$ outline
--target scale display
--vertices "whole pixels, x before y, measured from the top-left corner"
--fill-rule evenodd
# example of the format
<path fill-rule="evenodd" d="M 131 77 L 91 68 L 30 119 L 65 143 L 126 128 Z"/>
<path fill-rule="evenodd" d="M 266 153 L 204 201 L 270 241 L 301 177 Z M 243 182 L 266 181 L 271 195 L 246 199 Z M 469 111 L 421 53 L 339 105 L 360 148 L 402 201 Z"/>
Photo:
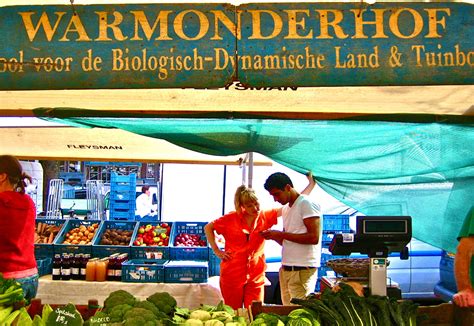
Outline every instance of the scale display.
<path fill-rule="evenodd" d="M 357 233 L 360 234 L 385 234 L 383 235 L 392 234 L 404 235 L 411 234 L 411 218 L 408 216 L 399 216 L 395 217 L 389 216 L 358 216 L 357 227 Z"/>

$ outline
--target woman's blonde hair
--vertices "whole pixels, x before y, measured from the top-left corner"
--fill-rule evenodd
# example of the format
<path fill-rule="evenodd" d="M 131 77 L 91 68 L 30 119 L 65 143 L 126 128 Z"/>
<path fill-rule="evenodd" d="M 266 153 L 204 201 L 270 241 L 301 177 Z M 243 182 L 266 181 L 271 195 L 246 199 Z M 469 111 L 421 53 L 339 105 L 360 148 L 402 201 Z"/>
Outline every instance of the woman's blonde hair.
<path fill-rule="evenodd" d="M 236 211 L 240 213 L 241 212 L 241 208 L 244 203 L 254 202 L 254 201 L 258 202 L 258 199 L 253 189 L 249 188 L 244 185 L 242 185 L 237 188 L 234 198 L 234 203 Z"/>

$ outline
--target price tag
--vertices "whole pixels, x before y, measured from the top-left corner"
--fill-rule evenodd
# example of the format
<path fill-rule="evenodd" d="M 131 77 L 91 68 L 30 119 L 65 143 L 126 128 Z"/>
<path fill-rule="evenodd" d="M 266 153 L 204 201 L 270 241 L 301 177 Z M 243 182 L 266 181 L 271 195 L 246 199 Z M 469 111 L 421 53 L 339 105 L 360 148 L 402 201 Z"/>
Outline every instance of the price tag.
<path fill-rule="evenodd" d="M 107 326 L 110 322 L 110 317 L 106 316 L 107 317 L 100 317 L 92 316 L 89 320 L 89 325 L 92 326 Z"/>
<path fill-rule="evenodd" d="M 353 243 L 354 241 L 354 234 L 352 233 L 344 233 L 342 234 L 343 242 L 344 243 Z"/>
<path fill-rule="evenodd" d="M 61 307 L 56 308 L 49 316 L 47 321 L 46 326 L 60 325 L 79 326 L 83 324 L 82 317 L 73 304 L 68 304 L 68 305 Z"/>

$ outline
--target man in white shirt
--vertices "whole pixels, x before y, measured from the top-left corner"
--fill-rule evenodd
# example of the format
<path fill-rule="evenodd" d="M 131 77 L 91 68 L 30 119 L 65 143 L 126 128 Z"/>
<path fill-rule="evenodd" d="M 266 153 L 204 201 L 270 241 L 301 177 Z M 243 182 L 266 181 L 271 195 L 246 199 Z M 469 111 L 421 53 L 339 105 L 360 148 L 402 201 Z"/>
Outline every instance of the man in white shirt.
<path fill-rule="evenodd" d="M 279 272 L 281 295 L 283 305 L 289 305 L 292 298 L 304 298 L 315 290 L 317 279 L 317 270 L 320 265 L 322 229 L 320 206 L 312 201 L 308 196 L 298 193 L 293 187 L 291 179 L 285 173 L 273 173 L 266 181 L 264 187 L 276 201 L 283 205 L 283 231 L 273 230 L 268 230 L 261 233 L 265 238 L 274 240 L 282 245 L 282 265 Z"/>
<path fill-rule="evenodd" d="M 156 210 L 153 204 L 152 205 L 152 200 L 151 193 L 149 188 L 150 187 L 146 185 L 142 187 L 142 194 L 139 195 L 136 199 L 136 211 L 135 215 L 140 217 L 142 219 L 146 218 L 150 218 L 151 216 L 156 215 Z"/>

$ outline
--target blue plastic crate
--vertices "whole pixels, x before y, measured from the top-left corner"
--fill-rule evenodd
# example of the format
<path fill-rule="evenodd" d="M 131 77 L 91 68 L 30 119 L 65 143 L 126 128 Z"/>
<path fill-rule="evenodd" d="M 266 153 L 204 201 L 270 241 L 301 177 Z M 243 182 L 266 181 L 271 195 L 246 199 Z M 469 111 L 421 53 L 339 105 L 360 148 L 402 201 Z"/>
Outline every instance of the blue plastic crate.
<path fill-rule="evenodd" d="M 134 233 L 132 237 L 131 248 L 131 259 L 170 259 L 170 251 L 169 244 L 171 240 L 171 236 L 172 230 L 174 223 L 170 222 L 166 222 L 169 225 L 170 229 L 168 237 L 168 241 L 169 241 L 167 246 L 138 246 L 134 244 L 135 240 L 137 239 L 138 233 L 141 227 L 145 227 L 148 225 L 154 226 L 161 225 L 165 222 L 146 222 L 142 221 L 138 223 L 135 229 Z"/>
<path fill-rule="evenodd" d="M 216 255 L 212 249 L 210 247 L 209 250 L 209 266 L 208 264 L 209 270 L 209 276 L 219 276 L 220 274 L 220 267 L 221 259 L 218 257 Z"/>
<path fill-rule="evenodd" d="M 134 190 L 133 192 L 129 191 L 111 191 L 110 194 L 110 203 L 114 202 L 115 201 L 135 201 L 136 199 L 136 193 Z"/>
<path fill-rule="evenodd" d="M 320 292 L 321 288 L 321 278 L 328 275 L 327 274 L 328 272 L 332 272 L 332 268 L 331 270 L 330 268 L 325 266 L 322 266 L 318 268 L 318 277 L 315 289 L 315 292 Z"/>
<path fill-rule="evenodd" d="M 136 184 L 134 183 L 111 183 L 110 190 L 110 191 L 115 192 L 129 192 L 136 193 Z"/>
<path fill-rule="evenodd" d="M 158 283 L 163 283 L 165 275 L 164 272 L 164 266 L 167 261 L 165 260 L 151 260 L 134 259 L 127 261 L 122 264 L 122 282 L 132 282 L 143 283 L 147 282 Z"/>
<path fill-rule="evenodd" d="M 349 215 L 323 215 L 323 231 L 332 231 L 340 233 L 349 232 L 350 230 L 349 219 Z"/>
<path fill-rule="evenodd" d="M 332 240 L 334 236 L 334 233 L 330 232 L 323 231 L 322 238 L 322 243 L 325 244 L 331 243 Z"/>
<path fill-rule="evenodd" d="M 100 227 L 100 223 L 96 221 L 88 221 L 73 219 L 68 219 L 53 243 L 54 253 L 60 253 L 58 254 L 67 253 L 71 253 L 75 254 L 77 253 L 81 253 L 92 254 L 92 244 L 95 240 L 96 235 L 97 237 L 97 232 Z M 81 226 L 82 225 L 87 227 L 97 225 L 97 227 L 94 232 L 94 235 L 89 244 L 82 245 L 78 244 L 64 244 L 65 239 L 68 232 L 72 230 Z"/>
<path fill-rule="evenodd" d="M 54 225 L 59 226 L 61 227 L 59 231 L 53 240 L 53 243 L 48 244 L 46 243 L 35 243 L 34 247 L 35 249 L 35 256 L 39 258 L 46 257 L 52 257 L 54 254 L 54 249 L 53 245 L 55 238 L 59 236 L 61 232 L 61 230 L 64 225 L 66 221 L 65 219 L 51 219 L 37 218 L 36 221 L 36 227 L 37 229 L 39 223 L 43 223 L 49 225 Z"/>
<path fill-rule="evenodd" d="M 208 262 L 200 261 L 169 261 L 165 266 L 165 283 L 206 283 L 208 279 Z"/>
<path fill-rule="evenodd" d="M 132 221 L 133 222 L 123 221 L 104 221 L 97 232 L 97 235 L 92 246 L 92 255 L 95 257 L 107 257 L 113 254 L 118 253 L 127 253 L 130 257 L 131 249 L 131 244 L 137 223 Z M 105 232 L 110 229 L 125 230 L 130 232 L 130 239 L 126 245 L 101 244 L 102 239 Z"/>
<path fill-rule="evenodd" d="M 110 201 L 109 208 L 111 210 L 119 209 L 124 210 L 129 210 L 135 212 L 136 205 L 136 201 L 134 200 L 116 200 L 114 201 Z"/>
<path fill-rule="evenodd" d="M 111 175 L 111 184 L 114 183 L 135 183 L 136 185 L 136 175 L 135 173 L 131 173 L 127 175 L 120 175 L 116 173 L 112 172 Z"/>
<path fill-rule="evenodd" d="M 457 287 L 454 272 L 454 256 L 447 254 L 443 254 L 440 261 L 440 281 L 444 286 L 446 288 L 454 292 L 457 292 Z"/>
<path fill-rule="evenodd" d="M 207 239 L 204 232 L 204 226 L 208 223 L 204 222 L 174 222 L 170 242 L 170 260 L 184 260 L 209 261 L 209 251 Z M 199 235 L 202 240 L 205 241 L 205 246 L 175 246 L 176 238 L 181 234 L 186 234 Z"/>
<path fill-rule="evenodd" d="M 135 221 L 135 210 L 132 211 L 127 209 L 116 209 L 112 210 L 113 209 L 109 210 L 109 220 L 114 220 L 114 221 L 118 220 L 129 221 Z"/>
<path fill-rule="evenodd" d="M 322 236 L 322 246 L 325 247 L 329 247 L 329 246 L 333 239 L 336 234 L 346 233 L 350 233 L 353 232 L 349 230 L 347 231 L 324 231 L 323 229 Z"/>
<path fill-rule="evenodd" d="M 52 273 L 52 258 L 41 258 L 36 260 L 37 264 L 37 267 L 39 276 L 47 275 Z"/>

